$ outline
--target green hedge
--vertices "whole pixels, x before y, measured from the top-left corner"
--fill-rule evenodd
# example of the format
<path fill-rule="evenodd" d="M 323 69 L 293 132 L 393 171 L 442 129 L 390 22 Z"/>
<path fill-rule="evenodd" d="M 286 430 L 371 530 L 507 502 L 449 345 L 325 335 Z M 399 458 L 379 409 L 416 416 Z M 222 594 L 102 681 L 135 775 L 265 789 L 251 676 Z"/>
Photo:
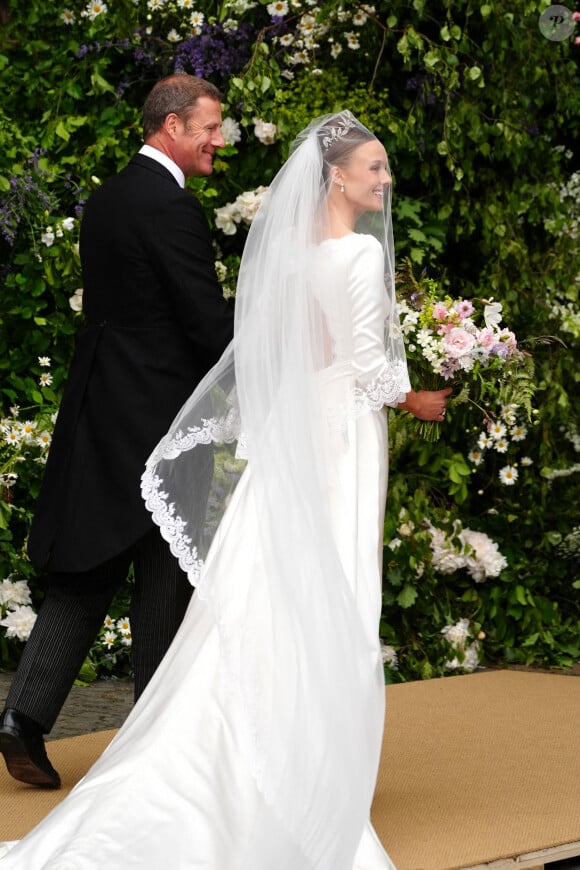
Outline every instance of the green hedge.
<path fill-rule="evenodd" d="M 11 592 L 14 581 L 27 580 L 36 608 L 43 590 L 23 552 L 46 449 L 36 436 L 51 429 L 81 315 L 70 306 L 81 283 L 76 239 L 83 202 L 100 181 L 121 167 L 140 145 L 140 112 L 144 96 L 157 79 L 178 67 L 213 80 L 224 92 L 224 115 L 239 124 L 239 138 L 221 152 L 212 178 L 190 181 L 214 226 L 218 267 L 231 293 L 247 224 L 242 217 L 230 236 L 220 230 L 216 212 L 269 182 L 285 158 L 293 136 L 317 114 L 348 107 L 385 142 L 393 172 L 395 238 L 399 263 L 410 263 L 415 282 L 433 278 L 444 294 L 502 302 L 504 319 L 533 357 L 536 372 L 534 408 L 524 441 L 510 439 L 506 452 L 476 449 L 483 423 L 470 406 L 455 406 L 437 443 L 417 440 L 404 414 L 391 415 L 391 477 L 385 534 L 383 635 L 388 679 L 427 677 L 469 669 L 482 662 L 567 666 L 579 659 L 579 491 L 578 372 L 573 363 L 579 340 L 580 92 L 578 28 L 562 40 L 546 39 L 538 25 L 548 2 L 399 2 L 372 6 L 353 2 L 195 2 L 196 18 L 186 2 L 148 0 L 55 4 L 35 1 L 9 4 L 0 28 L 0 207 L 2 295 L 0 305 L 0 410 L 2 418 L 0 526 L 0 606 L 4 620 L 27 596 Z M 483 557 L 493 560 L 495 546 L 506 566 L 477 581 L 468 567 L 476 554 L 461 535 L 468 529 L 486 535 Z M 100 638 L 84 676 L 127 671 L 126 639 L 116 659 Z M 0 628 L 0 667 L 14 667 L 23 643 Z M 267 145 L 256 136 L 255 118 L 276 124 L 275 140 Z M 443 572 L 435 538 L 453 550 L 456 568 Z M 508 464 L 518 470 L 516 483 L 503 484 L 498 473 Z M 21 429 L 26 421 L 37 425 L 26 440 Z M 112 616 L 123 616 L 124 599 Z"/>

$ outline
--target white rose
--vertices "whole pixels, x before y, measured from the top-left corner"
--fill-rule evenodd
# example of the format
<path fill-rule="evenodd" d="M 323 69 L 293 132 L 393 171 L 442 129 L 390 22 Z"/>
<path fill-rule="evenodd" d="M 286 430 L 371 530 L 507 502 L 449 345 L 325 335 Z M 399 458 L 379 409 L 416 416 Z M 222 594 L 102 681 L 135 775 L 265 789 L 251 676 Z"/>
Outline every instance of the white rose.
<path fill-rule="evenodd" d="M 271 122 L 266 122 L 259 118 L 253 118 L 255 136 L 264 144 L 268 145 L 274 143 L 276 135 L 277 129 L 275 124 Z"/>
<path fill-rule="evenodd" d="M 240 125 L 233 119 L 228 117 L 223 120 L 221 132 L 227 144 L 233 145 L 241 140 L 241 132 Z"/>
<path fill-rule="evenodd" d="M 70 298 L 69 296 L 69 304 L 72 310 L 76 312 L 82 311 L 83 288 L 78 288 Z"/>
<path fill-rule="evenodd" d="M 23 641 L 27 641 L 37 617 L 31 606 L 18 606 L 13 610 L 8 612 L 4 619 L 0 620 L 0 625 L 6 628 L 6 636 L 9 638 L 13 637 Z"/>

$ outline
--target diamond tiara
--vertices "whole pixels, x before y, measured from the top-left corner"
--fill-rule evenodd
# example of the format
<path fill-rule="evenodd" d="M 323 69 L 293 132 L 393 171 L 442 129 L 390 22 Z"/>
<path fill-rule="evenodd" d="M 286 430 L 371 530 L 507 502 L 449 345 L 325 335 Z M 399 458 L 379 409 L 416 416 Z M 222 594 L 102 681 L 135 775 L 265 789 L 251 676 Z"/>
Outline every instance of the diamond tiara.
<path fill-rule="evenodd" d="M 337 141 L 347 135 L 350 129 L 354 128 L 356 125 L 355 121 L 345 113 L 344 113 L 342 125 L 329 127 L 329 133 L 322 138 L 322 147 L 326 150 Z"/>

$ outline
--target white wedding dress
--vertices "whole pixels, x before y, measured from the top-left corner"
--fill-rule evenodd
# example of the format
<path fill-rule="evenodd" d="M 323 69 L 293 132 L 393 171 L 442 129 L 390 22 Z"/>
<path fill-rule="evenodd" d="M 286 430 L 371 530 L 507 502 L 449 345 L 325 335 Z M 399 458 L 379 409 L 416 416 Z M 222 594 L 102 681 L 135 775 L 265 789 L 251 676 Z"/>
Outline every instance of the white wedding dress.
<path fill-rule="evenodd" d="M 303 771 L 309 771 L 315 784 L 318 763 L 322 772 L 327 743 L 337 722 L 318 711 L 319 689 L 338 695 L 343 717 L 351 716 L 350 698 L 341 698 L 341 673 L 332 671 L 333 649 L 326 651 L 332 686 L 308 685 L 303 698 L 288 685 L 288 703 L 300 709 L 299 734 L 308 734 L 308 743 L 288 746 L 289 788 L 298 809 L 299 826 L 309 827 L 304 840 L 289 814 L 281 813 L 247 750 L 247 727 L 236 692 L 222 666 L 221 637 L 209 598 L 196 593 L 175 641 L 148 688 L 109 747 L 71 794 L 18 845 L 6 844 L 1 870 L 222 870 L 395 870 L 369 821 L 372 785 L 367 807 L 350 807 L 350 782 L 304 806 L 311 796 Z M 332 305 L 322 290 L 318 301 L 326 316 L 330 342 L 331 363 L 315 375 L 321 401 L 328 410 L 326 456 L 335 539 L 350 586 L 351 601 L 365 633 L 368 652 L 366 671 L 360 678 L 370 683 L 372 699 L 366 712 L 371 755 L 377 768 L 383 724 L 384 685 L 378 636 L 383 518 L 387 481 L 387 422 L 385 402 L 392 404 L 409 388 L 406 371 L 386 359 L 383 340 L 386 305 L 382 248 L 372 237 L 353 234 L 321 244 L 318 265 L 321 287 L 332 288 Z M 256 530 L 261 520 L 256 503 L 250 462 L 236 488 L 202 569 L 224 584 L 233 624 L 243 624 L 259 655 L 258 687 L 276 683 L 277 661 L 267 654 L 271 638 L 268 578 L 256 576 Z M 349 824 L 360 824 L 350 855 L 341 851 L 340 838 Z M 317 637 L 301 637 L 301 662 L 314 660 Z M 351 319 L 334 318 L 337 297 L 350 307 Z M 357 410 L 338 423 L 336 409 L 348 406 Z M 235 566 L 254 565 L 251 578 Z M 351 322 L 355 329 L 344 333 L 344 322 Z M 275 729 L 278 710 L 270 712 Z M 268 709 L 262 697 L 259 710 Z"/>

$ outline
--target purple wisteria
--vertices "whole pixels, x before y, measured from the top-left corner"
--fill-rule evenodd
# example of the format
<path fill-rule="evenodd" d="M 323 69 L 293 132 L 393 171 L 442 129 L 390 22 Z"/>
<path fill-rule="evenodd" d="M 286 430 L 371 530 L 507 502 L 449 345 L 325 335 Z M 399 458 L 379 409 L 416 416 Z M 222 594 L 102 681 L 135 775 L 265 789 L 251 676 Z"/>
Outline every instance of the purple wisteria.
<path fill-rule="evenodd" d="M 221 25 L 202 24 L 201 33 L 182 42 L 177 49 L 174 65 L 175 71 L 185 71 L 204 78 L 221 81 L 242 70 L 251 58 L 252 50 L 258 32 L 255 27 L 247 23 L 241 23 L 235 31 L 225 31 Z"/>

